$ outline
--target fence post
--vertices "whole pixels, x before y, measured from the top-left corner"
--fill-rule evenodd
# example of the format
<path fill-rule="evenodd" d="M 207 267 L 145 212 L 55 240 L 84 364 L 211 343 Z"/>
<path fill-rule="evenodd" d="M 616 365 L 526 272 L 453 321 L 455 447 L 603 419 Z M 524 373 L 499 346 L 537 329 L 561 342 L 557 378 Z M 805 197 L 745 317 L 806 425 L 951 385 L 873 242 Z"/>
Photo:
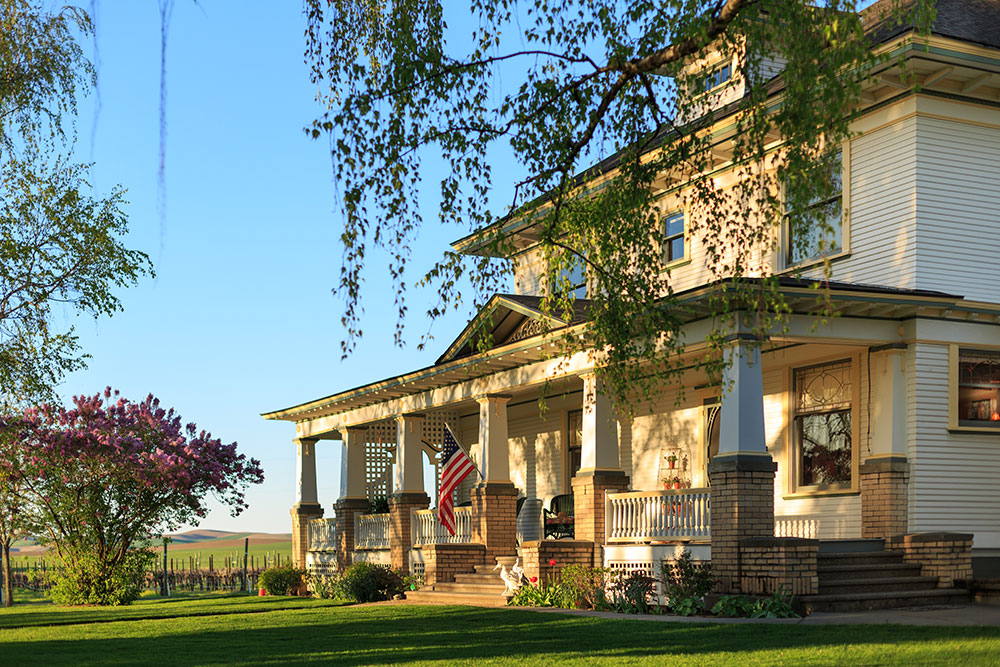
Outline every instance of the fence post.
<path fill-rule="evenodd" d="M 248 548 L 249 538 L 245 538 L 244 550 L 243 567 L 243 576 L 241 584 L 241 591 L 245 592 L 249 591 L 249 582 L 247 576 L 248 552 Z"/>
<path fill-rule="evenodd" d="M 169 597 L 170 593 L 167 566 L 168 557 L 167 550 L 167 539 L 165 538 L 163 542 L 163 581 L 161 594 L 166 597 Z"/>

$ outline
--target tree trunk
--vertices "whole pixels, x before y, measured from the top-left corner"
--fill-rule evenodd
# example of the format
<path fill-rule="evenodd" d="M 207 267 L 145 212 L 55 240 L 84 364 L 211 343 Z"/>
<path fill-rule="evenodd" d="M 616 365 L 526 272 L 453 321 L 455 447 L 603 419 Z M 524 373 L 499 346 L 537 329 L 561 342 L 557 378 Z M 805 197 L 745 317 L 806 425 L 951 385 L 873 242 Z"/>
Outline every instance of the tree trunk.
<path fill-rule="evenodd" d="M 10 562 L 10 549 L 11 545 L 10 541 L 4 541 L 0 547 L 2 550 L 3 584 L 4 588 L 4 606 L 9 607 L 13 605 L 13 595 L 12 574 Z"/>

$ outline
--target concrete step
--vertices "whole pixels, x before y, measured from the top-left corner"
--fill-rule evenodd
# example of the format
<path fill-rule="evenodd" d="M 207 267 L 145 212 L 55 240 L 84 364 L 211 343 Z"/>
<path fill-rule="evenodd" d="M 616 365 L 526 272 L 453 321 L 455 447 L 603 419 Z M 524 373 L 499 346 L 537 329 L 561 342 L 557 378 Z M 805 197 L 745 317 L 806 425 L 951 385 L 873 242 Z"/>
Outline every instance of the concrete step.
<path fill-rule="evenodd" d="M 844 612 L 937 605 L 958 604 L 969 600 L 968 590 L 960 589 L 934 589 L 933 590 L 890 592 L 832 594 L 801 596 L 799 600 L 805 608 L 806 614 L 820 611 L 833 612 Z"/>
<path fill-rule="evenodd" d="M 818 569 L 818 576 L 821 583 L 832 583 L 836 581 L 859 579 L 874 579 L 890 577 L 907 577 L 920 576 L 921 566 L 915 563 L 883 563 L 883 564 L 861 565 L 833 565 L 819 564 Z"/>
<path fill-rule="evenodd" d="M 455 581 L 460 583 L 481 584 L 487 584 L 504 583 L 497 573 L 485 574 L 461 573 L 463 574 L 455 574 Z"/>
<path fill-rule="evenodd" d="M 818 551 L 820 555 L 835 553 L 876 552 L 880 552 L 885 550 L 883 539 L 876 538 L 874 539 L 851 539 L 819 540 Z"/>
<path fill-rule="evenodd" d="M 462 592 L 488 594 L 495 594 L 499 595 L 503 594 L 506 589 L 505 585 L 501 583 L 481 584 L 474 584 L 458 582 L 446 582 L 434 584 L 431 588 L 436 592 Z"/>
<path fill-rule="evenodd" d="M 904 563 L 903 553 L 894 551 L 872 551 L 868 552 L 818 553 L 817 560 L 819 566 L 830 565 L 854 565 L 861 566 L 876 565 L 888 563 Z"/>
<path fill-rule="evenodd" d="M 502 607 L 507 605 L 507 597 L 497 594 L 468 593 L 440 591 L 423 590 L 406 592 L 406 600 L 423 604 L 452 604 L 491 607 Z"/>
<path fill-rule="evenodd" d="M 830 581 L 821 577 L 819 587 L 819 594 L 837 594 L 914 591 L 937 589 L 937 577 L 929 576 L 904 576 L 902 577 L 891 577 L 848 579 Z"/>

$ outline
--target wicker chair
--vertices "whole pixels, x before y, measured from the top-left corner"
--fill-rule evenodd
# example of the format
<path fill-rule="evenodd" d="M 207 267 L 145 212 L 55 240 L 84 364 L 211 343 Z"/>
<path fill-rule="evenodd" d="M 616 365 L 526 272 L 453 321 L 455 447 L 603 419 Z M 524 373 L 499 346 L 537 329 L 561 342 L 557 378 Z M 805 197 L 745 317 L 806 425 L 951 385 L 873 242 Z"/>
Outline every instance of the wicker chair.
<path fill-rule="evenodd" d="M 552 498 L 549 509 L 544 511 L 544 538 L 561 539 L 565 538 L 573 539 L 575 534 L 574 525 L 574 499 L 573 494 L 563 494 Z"/>

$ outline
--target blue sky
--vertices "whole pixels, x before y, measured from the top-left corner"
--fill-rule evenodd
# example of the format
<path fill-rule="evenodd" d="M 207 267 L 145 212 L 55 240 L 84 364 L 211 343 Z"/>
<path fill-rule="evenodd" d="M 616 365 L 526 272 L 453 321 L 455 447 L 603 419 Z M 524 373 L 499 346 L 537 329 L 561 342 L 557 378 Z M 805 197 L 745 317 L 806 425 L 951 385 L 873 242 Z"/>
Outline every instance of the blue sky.
<path fill-rule="evenodd" d="M 166 215 L 162 225 L 157 206 L 158 124 L 160 33 L 156 0 L 101 0 L 97 5 L 100 109 L 93 94 L 80 105 L 78 159 L 96 163 L 91 179 L 98 193 L 107 193 L 116 182 L 126 187 L 131 231 L 126 244 L 150 254 L 158 276 L 120 293 L 125 312 L 98 320 L 63 315 L 65 324 L 76 324 L 84 349 L 92 355 L 88 369 L 71 375 L 60 388 L 61 397 L 97 392 L 108 384 L 137 399 L 151 391 L 183 416 L 262 461 L 267 481 L 249 492 L 250 510 L 236 520 L 217 508 L 201 526 L 227 530 L 289 531 L 294 489 L 294 426 L 260 419 L 259 413 L 288 406 L 432 363 L 465 322 L 464 314 L 434 325 L 437 340 L 421 353 L 412 344 L 400 350 L 391 343 L 395 315 L 388 283 L 377 256 L 372 256 L 366 278 L 364 339 L 351 359 L 339 361 L 341 302 L 331 293 L 340 267 L 339 221 L 326 142 L 309 140 L 302 130 L 318 112 L 303 55 L 305 22 L 299 2 L 228 0 L 177 0 L 168 37 Z M 407 271 L 417 277 L 463 229 L 426 227 L 422 233 Z M 319 447 L 320 500 L 329 513 L 338 491 L 339 443 L 323 442 Z M 408 337 L 415 341 L 428 325 L 420 314 L 433 295 L 411 294 Z"/>

